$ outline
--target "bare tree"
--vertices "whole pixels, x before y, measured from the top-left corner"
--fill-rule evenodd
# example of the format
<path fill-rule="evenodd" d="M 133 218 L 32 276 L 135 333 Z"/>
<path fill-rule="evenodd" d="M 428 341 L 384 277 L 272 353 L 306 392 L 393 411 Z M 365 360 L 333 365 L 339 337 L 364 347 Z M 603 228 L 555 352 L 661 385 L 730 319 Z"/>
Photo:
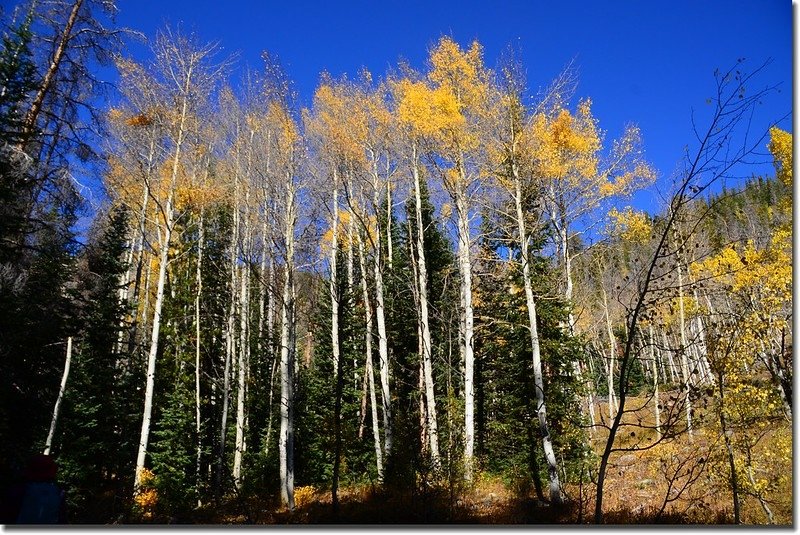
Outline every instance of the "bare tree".
<path fill-rule="evenodd" d="M 654 247 L 648 261 L 643 263 L 635 279 L 635 291 L 627 307 L 626 324 L 626 335 L 620 361 L 618 388 L 619 409 L 609 428 L 609 434 L 600 460 L 594 518 L 596 524 L 603 521 L 603 493 L 606 473 L 617 435 L 622 426 L 622 417 L 625 411 L 632 365 L 636 355 L 637 340 L 640 336 L 639 322 L 652 313 L 659 300 L 671 295 L 659 289 L 659 278 L 664 276 L 660 271 L 666 263 L 674 261 L 677 251 L 669 245 L 677 221 L 687 210 L 691 202 L 698 198 L 710 186 L 732 175 L 738 167 L 751 163 L 759 148 L 765 144 L 768 128 L 754 134 L 752 130 L 752 119 L 755 106 L 776 88 L 771 86 L 753 90 L 750 86 L 757 82 L 756 76 L 764 70 L 766 63 L 749 73 L 741 72 L 738 64 L 726 72 L 716 72 L 716 93 L 711 99 L 711 116 L 706 129 L 700 131 L 693 121 L 697 147 L 686 155 L 684 170 L 674 183 L 674 192 L 671 196 L 667 216 L 657 231 Z"/>

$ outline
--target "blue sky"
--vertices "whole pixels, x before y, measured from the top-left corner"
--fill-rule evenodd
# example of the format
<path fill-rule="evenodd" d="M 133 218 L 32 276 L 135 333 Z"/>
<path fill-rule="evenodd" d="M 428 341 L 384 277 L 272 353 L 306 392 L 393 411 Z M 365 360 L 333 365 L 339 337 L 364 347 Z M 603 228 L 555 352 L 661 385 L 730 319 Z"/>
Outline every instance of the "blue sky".
<path fill-rule="evenodd" d="M 363 66 L 380 76 L 402 56 L 414 67 L 423 68 L 428 48 L 442 35 L 449 35 L 464 45 L 477 38 L 484 46 L 486 63 L 493 65 L 509 42 L 521 49 L 532 92 L 545 85 L 573 58 L 581 76 L 577 96 L 593 98 L 594 111 L 609 139 L 617 136 L 627 122 L 638 123 L 643 133 L 647 157 L 657 169 L 662 181 L 670 178 L 691 138 L 691 116 L 693 108 L 702 122 L 704 103 L 714 90 L 713 70 L 731 68 L 739 57 L 746 58 L 745 68 L 753 68 L 771 57 L 773 62 L 761 78 L 763 83 L 782 83 L 782 92 L 760 106 L 756 120 L 761 126 L 792 111 L 792 4 L 786 0 L 556 2 L 503 0 L 492 2 L 355 1 L 351 2 L 291 1 L 280 2 L 179 0 L 120 1 L 118 23 L 152 36 L 166 24 L 194 31 L 205 41 L 219 40 L 226 53 L 238 53 L 238 66 L 260 67 L 262 49 L 277 54 L 294 80 L 302 101 L 308 104 L 322 72 L 355 74 Z M 136 44 L 128 49 L 132 55 L 141 57 L 145 50 Z M 645 195 L 638 196 L 636 204 L 652 210 Z M 791 130 L 791 117 L 780 125 Z"/>

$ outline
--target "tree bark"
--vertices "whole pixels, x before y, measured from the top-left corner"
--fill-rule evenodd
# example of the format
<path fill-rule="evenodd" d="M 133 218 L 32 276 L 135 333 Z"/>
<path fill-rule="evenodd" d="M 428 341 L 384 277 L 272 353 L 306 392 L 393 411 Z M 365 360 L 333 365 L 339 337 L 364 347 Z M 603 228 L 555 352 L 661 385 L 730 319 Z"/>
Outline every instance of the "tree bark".
<path fill-rule="evenodd" d="M 58 418 L 66 387 L 69 374 L 72 355 L 72 337 L 68 337 L 67 340 L 66 355 L 64 371 L 62 377 L 59 392 L 55 404 L 50 426 L 43 453 L 45 455 L 49 455 L 54 437 Z"/>
<path fill-rule="evenodd" d="M 461 300 L 463 304 L 463 339 L 461 346 L 463 350 L 465 385 L 464 395 L 465 411 L 465 433 L 464 460 L 465 478 L 468 482 L 473 480 L 474 460 L 475 426 L 474 421 L 475 417 L 474 360 L 474 316 L 472 294 L 472 270 L 470 252 L 470 233 L 467 207 L 465 193 L 459 187 L 456 198 L 456 204 L 458 219 L 458 262 L 461 279 Z"/>
<path fill-rule="evenodd" d="M 681 366 L 684 385 L 685 405 L 685 409 L 687 428 L 690 443 L 693 439 L 692 416 L 692 406 L 690 397 L 691 387 L 693 381 L 688 359 L 688 345 L 685 328 L 685 313 L 683 291 L 683 280 L 681 263 L 680 258 L 677 258 L 678 289 L 679 303 L 679 319 L 680 341 Z"/>
<path fill-rule="evenodd" d="M 609 362 L 607 370 L 608 398 L 608 408 L 609 418 L 614 419 L 617 409 L 617 405 L 615 397 L 614 385 L 614 381 L 616 349 L 616 340 L 612 328 L 612 324 L 610 318 L 607 296 L 605 288 L 601 285 L 606 322 L 606 328 L 609 341 Z"/>
<path fill-rule="evenodd" d="M 375 286 L 376 312 L 376 319 L 378 334 L 379 373 L 381 385 L 381 396 L 384 432 L 384 454 L 386 459 L 390 458 L 392 447 L 392 416 L 389 374 L 388 341 L 385 319 L 384 287 L 381 260 L 381 248 L 379 234 L 374 245 L 373 267 Z M 374 177 L 374 204 L 377 212 L 380 206 L 379 197 L 379 183 L 376 171 Z M 391 260 L 391 237 L 390 228 L 391 212 L 387 212 L 387 219 L 388 260 Z M 387 196 L 391 195 L 387 184 Z M 387 200 L 387 210 L 391 208 Z"/>
<path fill-rule="evenodd" d="M 202 277 L 202 262 L 204 251 L 204 214 L 201 207 L 198 225 L 198 247 L 195 280 L 196 284 L 195 307 L 195 413 L 196 449 L 195 481 L 198 507 L 202 505 L 200 497 L 201 475 L 202 447 L 201 422 L 201 329 L 200 321 L 201 317 Z"/>
<path fill-rule="evenodd" d="M 364 247 L 364 244 L 359 233 L 358 237 L 359 257 L 359 264 L 361 276 L 362 296 L 364 302 L 366 327 L 365 338 L 365 352 L 366 356 L 365 373 L 367 377 L 371 410 L 372 427 L 376 458 L 376 466 L 379 479 L 383 480 L 383 456 L 379 430 L 374 377 L 373 372 L 372 347 L 373 327 L 372 308 L 370 303 Z"/>
<path fill-rule="evenodd" d="M 528 250 L 528 237 L 526 232 L 524 214 L 522 204 L 522 194 L 520 181 L 517 177 L 514 197 L 515 201 L 521 254 L 523 277 L 528 315 L 533 366 L 535 397 L 535 408 L 538 418 L 545 456 L 548 466 L 548 473 L 550 484 L 550 499 L 555 504 L 561 504 L 563 500 L 561 486 L 558 475 L 558 468 L 547 421 L 539 338 L 538 334 L 536 305 L 533 293 L 530 269 L 530 262 Z"/>
<path fill-rule="evenodd" d="M 281 344 L 281 359 L 280 363 L 281 375 L 280 426 L 279 451 L 279 471 L 282 503 L 290 510 L 294 510 L 294 455 L 293 451 L 294 441 L 293 418 L 293 379 L 295 363 L 295 346 L 294 287 L 293 277 L 294 271 L 294 226 L 296 218 L 294 192 L 291 176 L 287 174 L 286 192 L 287 200 L 284 239 L 286 245 L 285 266 L 282 307 Z"/>
<path fill-rule="evenodd" d="M 420 180 L 416 144 L 412 149 L 412 171 L 414 183 L 416 225 L 416 242 L 419 302 L 420 306 L 420 313 L 422 356 L 422 362 L 424 375 L 427 430 L 431 459 L 435 469 L 439 468 L 440 460 L 438 442 L 438 430 L 432 366 L 432 346 L 429 319 L 427 288 L 427 271 L 424 247 L 424 227 L 422 219 L 422 204 Z"/>
<path fill-rule="evenodd" d="M 72 35 L 72 31 L 83 3 L 83 0 L 76 0 L 72 7 L 63 31 L 58 39 L 58 43 L 47 70 L 39 86 L 29 109 L 24 118 L 21 130 L 22 133 L 19 148 L 23 149 L 25 144 L 33 133 L 46 96 L 52 85 Z"/>
<path fill-rule="evenodd" d="M 185 124 L 188 111 L 188 101 L 193 71 L 190 66 L 186 73 L 182 94 L 182 101 L 169 187 L 163 215 L 164 219 L 164 230 L 160 243 L 160 257 L 159 272 L 153 318 L 150 347 L 146 380 L 145 399 L 142 422 L 136 465 L 134 491 L 138 491 L 141 481 L 141 476 L 145 465 L 152 413 L 156 359 L 159 345 L 159 335 L 167 271 L 173 226 L 173 205 L 177 182 L 182 145 L 185 137 Z"/>

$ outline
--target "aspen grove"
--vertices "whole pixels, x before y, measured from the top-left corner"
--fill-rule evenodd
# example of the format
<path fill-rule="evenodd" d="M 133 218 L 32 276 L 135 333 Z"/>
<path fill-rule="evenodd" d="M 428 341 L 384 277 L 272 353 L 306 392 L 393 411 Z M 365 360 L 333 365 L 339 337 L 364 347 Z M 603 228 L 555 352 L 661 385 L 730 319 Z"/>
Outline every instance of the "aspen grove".
<path fill-rule="evenodd" d="M 634 124 L 605 126 L 590 97 L 578 98 L 578 72 L 569 65 L 544 89 L 533 91 L 513 54 L 491 66 L 480 43 L 440 37 L 419 70 L 401 62 L 384 73 L 322 74 L 311 101 L 303 104 L 278 58 L 264 52 L 262 65 L 231 86 L 232 58 L 189 33 L 167 28 L 151 39 L 148 59 L 126 57 L 116 32 L 103 26 L 111 2 L 58 0 L 50 6 L 51 25 L 41 24 L 33 10 L 14 19 L 0 51 L 0 300 L 0 464 L 9 482 L 32 453 L 44 451 L 58 459 L 73 521 L 85 523 L 136 522 L 267 523 L 300 522 L 680 522 L 791 523 L 792 514 L 792 135 L 769 123 L 759 131 L 749 117 L 772 92 L 763 67 L 739 63 L 714 75 L 717 91 L 703 112 L 677 171 L 654 214 L 635 209 L 634 194 L 655 191 L 657 172 L 646 157 L 647 133 Z M 85 195 L 69 177 L 77 165 L 92 169 L 102 181 L 103 201 L 85 231 L 76 230 Z M 93 107 L 88 55 L 119 72 L 118 96 L 107 110 Z M 747 167 L 766 154 L 775 174 L 758 177 Z M 623 499 L 638 492 L 643 506 Z"/>

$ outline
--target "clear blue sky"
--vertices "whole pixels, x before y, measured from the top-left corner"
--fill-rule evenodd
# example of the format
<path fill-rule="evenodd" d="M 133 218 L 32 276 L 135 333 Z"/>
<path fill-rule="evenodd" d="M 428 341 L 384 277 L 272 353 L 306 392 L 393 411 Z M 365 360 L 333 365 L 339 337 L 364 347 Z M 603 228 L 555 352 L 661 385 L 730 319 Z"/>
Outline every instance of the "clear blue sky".
<path fill-rule="evenodd" d="M 263 2 L 239 0 L 141 0 L 119 2 L 119 24 L 140 31 L 150 37 L 166 23 L 196 32 L 203 41 L 219 40 L 226 53 L 239 53 L 239 66 L 261 67 L 261 50 L 277 53 L 295 82 L 302 101 L 308 104 L 322 72 L 355 74 L 363 66 L 380 76 L 402 56 L 413 66 L 423 68 L 428 49 L 442 35 L 449 35 L 464 45 L 477 38 L 484 46 L 486 63 L 492 66 L 509 42 L 521 48 L 531 90 L 544 86 L 573 58 L 581 76 L 577 97 L 590 96 L 594 103 L 594 111 L 609 139 L 617 136 L 627 122 L 637 123 L 643 132 L 647 156 L 665 181 L 672 175 L 691 136 L 691 113 L 693 108 L 702 115 L 704 103 L 714 90 L 713 70 L 730 68 L 740 56 L 746 58 L 745 68 L 753 68 L 770 57 L 774 61 L 762 78 L 764 83 L 783 83 L 783 91 L 759 108 L 759 120 L 764 123 L 779 118 L 792 110 L 792 5 L 788 0 L 646 1 L 600 1 L 568 2 L 499 0 L 478 2 L 358 1 L 346 2 L 298 1 Z M 143 54 L 143 48 L 133 45 L 129 50 L 135 57 Z M 782 123 L 782 128 L 791 129 L 791 118 Z M 635 204 L 647 207 L 647 201 L 640 197 Z"/>

